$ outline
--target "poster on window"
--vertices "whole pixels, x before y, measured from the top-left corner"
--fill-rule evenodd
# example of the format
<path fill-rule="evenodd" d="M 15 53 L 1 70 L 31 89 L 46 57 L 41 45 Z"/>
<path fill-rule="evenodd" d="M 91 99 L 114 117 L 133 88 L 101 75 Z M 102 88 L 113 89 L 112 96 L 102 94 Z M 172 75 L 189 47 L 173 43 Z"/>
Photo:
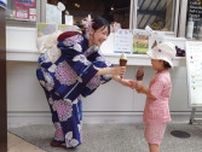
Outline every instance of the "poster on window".
<path fill-rule="evenodd" d="M 7 0 L 0 0 L 0 7 L 4 8 L 5 9 L 7 5 Z"/>
<path fill-rule="evenodd" d="M 36 21 L 36 0 L 14 0 L 14 13 L 15 19 L 19 20 L 32 21 Z"/>
<path fill-rule="evenodd" d="M 147 50 L 148 52 L 149 46 L 149 33 L 148 35 L 147 31 L 138 29 L 135 29 L 133 32 L 133 53 L 138 54 L 146 54 Z"/>
<path fill-rule="evenodd" d="M 133 36 L 132 32 L 130 30 L 126 29 L 119 29 L 119 30 L 115 32 L 114 41 L 114 52 L 117 53 L 129 53 L 129 55 L 132 51 L 133 37 Z"/>

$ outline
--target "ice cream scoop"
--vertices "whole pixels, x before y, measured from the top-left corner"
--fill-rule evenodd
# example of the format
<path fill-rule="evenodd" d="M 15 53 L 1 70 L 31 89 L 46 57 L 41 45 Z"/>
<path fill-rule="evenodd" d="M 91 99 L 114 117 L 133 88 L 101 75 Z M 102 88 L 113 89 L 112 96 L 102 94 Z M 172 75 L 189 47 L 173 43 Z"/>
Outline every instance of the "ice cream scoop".
<path fill-rule="evenodd" d="M 136 75 L 136 80 L 138 81 L 142 81 L 144 76 L 144 71 L 143 67 L 139 67 L 137 70 Z"/>
<path fill-rule="evenodd" d="M 127 62 L 127 56 L 123 53 L 122 53 L 119 60 L 119 65 L 122 66 L 126 66 Z"/>

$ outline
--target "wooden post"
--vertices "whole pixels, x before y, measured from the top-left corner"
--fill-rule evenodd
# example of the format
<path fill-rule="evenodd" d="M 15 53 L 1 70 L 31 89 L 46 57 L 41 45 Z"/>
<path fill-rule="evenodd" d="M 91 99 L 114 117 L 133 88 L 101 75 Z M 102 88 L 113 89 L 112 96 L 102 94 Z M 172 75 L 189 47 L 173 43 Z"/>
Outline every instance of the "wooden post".
<path fill-rule="evenodd" d="M 0 152 L 7 152 L 7 112 L 6 87 L 6 45 L 5 22 L 5 8 L 4 10 L 1 6 L 0 8 Z"/>

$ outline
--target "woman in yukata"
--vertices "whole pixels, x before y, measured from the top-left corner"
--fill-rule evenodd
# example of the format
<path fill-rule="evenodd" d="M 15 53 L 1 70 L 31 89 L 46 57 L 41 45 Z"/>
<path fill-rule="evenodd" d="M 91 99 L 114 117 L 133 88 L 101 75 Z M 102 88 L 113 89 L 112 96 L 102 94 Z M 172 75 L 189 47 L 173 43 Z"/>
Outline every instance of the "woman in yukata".
<path fill-rule="evenodd" d="M 81 96 L 86 97 L 92 93 L 102 84 L 112 79 L 126 86 L 130 87 L 130 80 L 120 78 L 124 75 L 126 68 L 125 66 L 113 66 L 105 60 L 103 56 L 98 51 L 99 47 L 109 34 L 109 24 L 103 17 L 98 17 L 92 20 L 89 17 L 82 21 L 86 29 L 84 33 L 82 33 L 78 30 L 73 30 L 54 35 L 54 37 L 48 36 L 45 42 L 41 41 L 38 43 L 41 43 L 40 49 L 45 50 L 40 56 L 38 60 L 39 66 L 36 71 L 37 77 L 41 85 L 45 92 L 52 115 L 52 121 L 56 130 L 55 135 L 50 144 L 54 147 L 74 148 L 82 143 L 82 136 L 81 132 L 82 122 L 82 107 Z"/>

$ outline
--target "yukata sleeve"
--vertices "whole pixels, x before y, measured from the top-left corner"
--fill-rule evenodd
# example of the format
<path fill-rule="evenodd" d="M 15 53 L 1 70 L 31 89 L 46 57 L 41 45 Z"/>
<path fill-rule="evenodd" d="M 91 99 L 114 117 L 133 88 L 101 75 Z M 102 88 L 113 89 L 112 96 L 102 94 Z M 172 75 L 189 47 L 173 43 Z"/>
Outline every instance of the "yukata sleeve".
<path fill-rule="evenodd" d="M 84 89 L 82 91 L 82 95 L 86 97 L 87 96 L 93 93 L 100 85 L 105 83 L 111 80 L 111 76 L 109 75 L 95 75 L 86 85 Z M 92 63 L 95 67 L 99 68 L 110 67 L 113 65 L 111 64 L 104 59 L 104 57 L 97 52 L 94 53 L 87 58 L 91 61 L 93 61 Z"/>
<path fill-rule="evenodd" d="M 100 68 L 110 67 L 114 66 L 103 57 L 105 56 L 99 55 L 101 54 L 97 51 L 94 52 L 96 53 L 91 54 L 88 58 L 91 62 L 92 60 L 92 63 L 95 67 Z M 111 80 L 112 79 L 111 75 L 102 75 L 101 74 L 100 79 L 101 84 L 103 84 Z"/>
<path fill-rule="evenodd" d="M 58 47 L 59 47 L 62 53 L 63 58 L 74 71 L 77 75 L 80 82 L 84 85 L 86 85 L 96 74 L 98 70 L 96 68 L 85 56 L 83 53 L 84 44 L 83 43 L 84 40 L 82 35 L 81 34 L 78 34 L 74 35 L 65 39 L 65 40 L 58 43 Z"/>

